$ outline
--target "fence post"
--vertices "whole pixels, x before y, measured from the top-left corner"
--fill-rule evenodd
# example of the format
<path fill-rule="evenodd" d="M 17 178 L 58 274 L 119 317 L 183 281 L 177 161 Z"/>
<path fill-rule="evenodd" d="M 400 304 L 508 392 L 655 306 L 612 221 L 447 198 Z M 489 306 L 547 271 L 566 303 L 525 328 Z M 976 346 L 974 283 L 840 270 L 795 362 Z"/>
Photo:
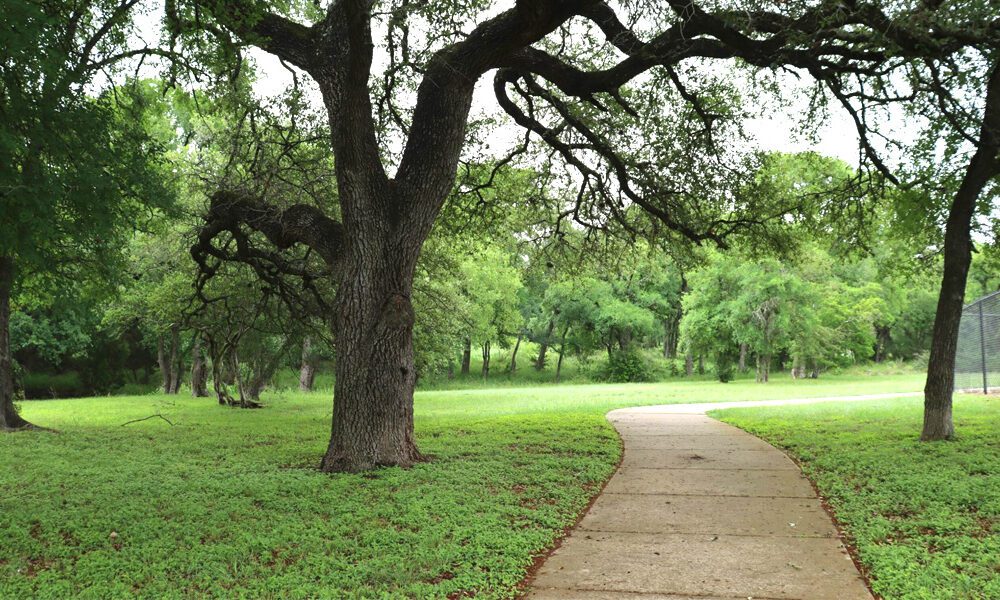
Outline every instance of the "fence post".
<path fill-rule="evenodd" d="M 981 351 L 981 362 L 983 386 L 983 391 L 984 395 L 988 395 L 988 383 L 985 340 L 985 333 L 983 311 L 983 302 L 979 301 L 979 316 Z"/>

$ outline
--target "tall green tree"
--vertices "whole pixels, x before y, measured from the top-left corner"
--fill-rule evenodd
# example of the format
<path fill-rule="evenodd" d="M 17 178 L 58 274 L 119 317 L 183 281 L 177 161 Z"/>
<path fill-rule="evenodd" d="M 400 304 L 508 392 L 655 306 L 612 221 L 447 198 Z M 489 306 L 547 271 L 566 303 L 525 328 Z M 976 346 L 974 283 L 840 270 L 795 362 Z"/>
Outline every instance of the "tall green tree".
<path fill-rule="evenodd" d="M 152 51 L 128 47 L 135 1 L 90 0 L 71 3 L 13 0 L 5 3 L 0 32 L 0 133 L 0 236 L 0 430 L 29 427 L 13 408 L 14 380 L 9 338 L 10 305 L 20 296 L 54 294 L 61 283 L 81 278 L 83 272 L 98 273 L 105 279 L 119 276 L 120 253 L 135 225 L 148 217 L 150 208 L 167 205 L 171 196 L 162 159 L 163 145 L 145 131 L 143 98 L 127 85 L 95 96 L 86 93 L 103 73 L 114 73 L 118 61 Z"/>

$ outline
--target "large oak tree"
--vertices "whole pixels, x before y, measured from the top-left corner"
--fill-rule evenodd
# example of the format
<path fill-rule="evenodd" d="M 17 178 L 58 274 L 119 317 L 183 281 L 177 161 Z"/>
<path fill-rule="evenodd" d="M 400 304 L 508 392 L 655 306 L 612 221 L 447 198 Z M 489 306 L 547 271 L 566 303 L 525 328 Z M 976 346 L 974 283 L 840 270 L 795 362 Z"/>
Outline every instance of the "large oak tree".
<path fill-rule="evenodd" d="M 497 102 L 509 118 L 566 165 L 580 189 L 564 216 L 584 225 L 599 226 L 613 219 L 628 227 L 636 207 L 655 217 L 660 234 L 723 245 L 728 236 L 776 222 L 793 206 L 777 206 L 740 193 L 737 183 L 751 171 L 749 157 L 732 152 L 732 122 L 740 110 L 732 90 L 713 63 L 725 61 L 761 78 L 782 69 L 810 76 L 827 97 L 847 110 L 858 128 L 862 161 L 890 182 L 899 180 L 879 154 L 877 116 L 880 107 L 924 97 L 975 113 L 975 102 L 963 109 L 961 99 L 981 88 L 975 77 L 955 78 L 956 70 L 995 64 L 998 26 L 986 3 L 817 1 L 704 3 L 690 1 L 609 3 L 602 0 L 520 0 L 500 11 L 490 3 L 336 0 L 325 8 L 309 3 L 297 10 L 252 0 L 168 0 L 167 22 L 170 33 L 200 53 L 216 41 L 230 60 L 245 45 L 256 45 L 314 80 L 328 115 L 337 182 L 337 212 L 310 204 L 283 206 L 247 189 L 224 189 L 214 194 L 206 224 L 192 253 L 205 270 L 214 269 L 212 260 L 243 259 L 261 266 L 271 251 L 304 246 L 321 258 L 336 278 L 337 293 L 331 316 L 337 355 L 332 437 L 320 468 L 329 471 L 358 471 L 381 465 L 409 465 L 422 459 L 413 436 L 413 273 L 421 249 L 453 184 L 470 131 L 470 112 L 477 83 L 492 71 Z M 238 240 L 235 252 L 222 252 L 218 239 Z M 266 251 L 252 243 L 263 238 L 270 244 Z"/>

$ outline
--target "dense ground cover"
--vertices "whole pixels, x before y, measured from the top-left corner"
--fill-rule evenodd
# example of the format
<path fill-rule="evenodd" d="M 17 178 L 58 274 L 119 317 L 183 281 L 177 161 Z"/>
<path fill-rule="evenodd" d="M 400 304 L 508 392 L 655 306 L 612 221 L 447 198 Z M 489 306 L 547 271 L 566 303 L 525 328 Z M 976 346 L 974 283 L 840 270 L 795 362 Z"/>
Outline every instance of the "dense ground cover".
<path fill-rule="evenodd" d="M 1000 598 L 1000 398 L 962 395 L 954 401 L 958 441 L 926 444 L 914 440 L 922 419 L 921 404 L 917 399 L 889 400 L 863 404 L 811 405 L 765 408 L 739 408 L 709 413 L 785 449 L 802 464 L 803 469 L 829 503 L 870 578 L 873 590 L 886 599 L 936 600 L 978 598 Z"/>
<path fill-rule="evenodd" d="M 873 377 L 855 376 L 803 381 L 777 380 L 769 384 L 696 382 L 419 392 L 416 399 L 416 429 L 421 448 L 435 459 L 408 470 L 386 469 L 365 475 L 323 475 L 314 469 L 327 442 L 330 414 L 329 393 L 266 395 L 267 408 L 253 411 L 220 408 L 212 400 L 163 395 L 23 402 L 24 416 L 61 433 L 25 432 L 0 436 L 0 539 L 0 596 L 5 598 L 126 597 L 455 597 L 465 591 L 487 598 L 511 598 L 535 555 L 547 549 L 612 472 L 620 454 L 618 438 L 602 415 L 611 408 L 643 404 L 817 396 L 915 390 L 921 386 L 919 374 Z M 158 418 L 122 425 L 158 412 L 174 425 Z"/>

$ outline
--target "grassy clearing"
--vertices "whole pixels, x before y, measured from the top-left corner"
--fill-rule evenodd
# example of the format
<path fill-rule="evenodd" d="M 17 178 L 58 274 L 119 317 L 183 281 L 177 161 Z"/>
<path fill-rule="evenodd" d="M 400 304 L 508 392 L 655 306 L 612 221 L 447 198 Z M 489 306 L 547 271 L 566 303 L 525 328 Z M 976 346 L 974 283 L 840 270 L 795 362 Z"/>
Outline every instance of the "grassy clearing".
<path fill-rule="evenodd" d="M 958 441 L 925 445 L 913 439 L 922 419 L 920 399 L 889 400 L 863 404 L 813 405 L 716 411 L 711 414 L 751 432 L 788 451 L 802 463 L 805 473 L 815 482 L 856 547 L 861 562 L 869 573 L 874 591 L 887 599 L 934 600 L 980 598 L 1000 598 L 1000 399 L 995 397 L 957 396 L 955 418 Z"/>
<path fill-rule="evenodd" d="M 552 544 L 611 473 L 619 457 L 619 442 L 603 415 L 610 408 L 642 404 L 855 394 L 919 389 L 919 374 L 879 377 L 843 377 L 812 381 L 779 380 L 769 384 L 692 382 L 640 385 L 604 385 L 417 393 L 416 424 L 420 447 L 436 459 L 408 470 L 386 469 L 367 475 L 324 475 L 313 470 L 327 442 L 330 414 L 329 394 L 277 394 L 265 398 L 269 407 L 255 412 L 221 408 L 208 399 L 152 396 L 25 402 L 22 411 L 31 421 L 61 430 L 59 434 L 28 432 L 0 436 L 0 581 L 0 598 L 158 598 L 201 597 L 448 598 L 468 593 L 487 598 L 512 598 L 533 557 Z M 175 425 L 156 419 L 120 426 L 125 421 L 160 413 Z"/>

